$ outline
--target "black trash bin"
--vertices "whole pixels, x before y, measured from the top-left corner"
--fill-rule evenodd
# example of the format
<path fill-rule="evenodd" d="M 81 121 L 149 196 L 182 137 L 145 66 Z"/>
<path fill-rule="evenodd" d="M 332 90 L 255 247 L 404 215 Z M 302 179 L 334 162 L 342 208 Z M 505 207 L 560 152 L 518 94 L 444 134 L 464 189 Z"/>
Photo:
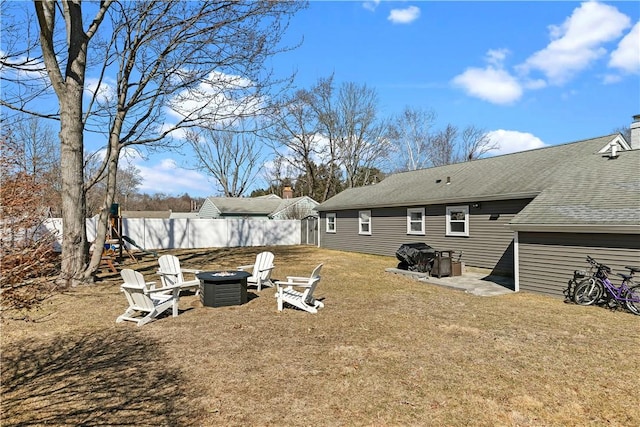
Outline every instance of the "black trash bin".
<path fill-rule="evenodd" d="M 396 257 L 400 262 L 397 268 L 407 270 L 419 272 L 428 272 L 431 270 L 436 253 L 435 249 L 424 243 L 408 243 L 406 244 L 402 244 L 396 252 Z"/>

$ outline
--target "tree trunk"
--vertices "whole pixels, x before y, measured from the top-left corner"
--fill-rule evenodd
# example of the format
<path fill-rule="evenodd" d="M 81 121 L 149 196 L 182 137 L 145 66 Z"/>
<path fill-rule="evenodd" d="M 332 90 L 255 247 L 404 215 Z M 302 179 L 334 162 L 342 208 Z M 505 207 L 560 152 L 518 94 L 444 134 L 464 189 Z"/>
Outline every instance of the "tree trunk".
<path fill-rule="evenodd" d="M 86 272 L 88 247 L 86 236 L 86 207 L 84 193 L 83 164 L 83 147 L 82 98 L 82 84 L 75 84 L 71 78 L 67 83 L 67 91 L 61 102 L 61 128 L 60 132 L 61 152 L 61 161 L 62 214 L 63 228 L 61 273 L 59 279 L 62 285 L 66 287 L 79 285 L 87 282 Z"/>
<path fill-rule="evenodd" d="M 106 191 L 103 205 L 100 212 L 96 233 L 96 237 L 94 242 L 95 248 L 91 258 L 89 266 L 87 267 L 86 276 L 94 276 L 96 271 L 99 267 L 102 255 L 102 249 L 105 243 L 109 220 L 110 206 L 114 203 L 117 184 L 117 175 L 119 155 L 121 149 L 117 135 L 120 134 L 122 120 L 116 120 L 115 125 L 117 130 L 110 132 L 109 148 L 108 152 L 109 160 L 107 166 L 106 186 Z"/>

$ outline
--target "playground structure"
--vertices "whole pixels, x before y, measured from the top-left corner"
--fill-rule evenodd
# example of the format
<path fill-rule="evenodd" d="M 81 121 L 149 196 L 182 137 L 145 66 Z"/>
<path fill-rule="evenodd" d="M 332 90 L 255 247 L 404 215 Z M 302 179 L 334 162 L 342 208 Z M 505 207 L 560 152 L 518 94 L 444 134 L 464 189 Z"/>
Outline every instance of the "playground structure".
<path fill-rule="evenodd" d="M 109 215 L 109 220 L 107 228 L 107 232 L 101 260 L 101 265 L 105 266 L 115 273 L 118 273 L 114 262 L 121 263 L 124 258 L 124 252 L 132 261 L 137 262 L 137 258 L 125 244 L 125 242 L 135 247 L 144 254 L 150 254 L 157 258 L 158 254 L 152 251 L 148 251 L 139 245 L 132 239 L 127 236 L 122 234 L 122 219 L 119 204 L 111 204 Z"/>

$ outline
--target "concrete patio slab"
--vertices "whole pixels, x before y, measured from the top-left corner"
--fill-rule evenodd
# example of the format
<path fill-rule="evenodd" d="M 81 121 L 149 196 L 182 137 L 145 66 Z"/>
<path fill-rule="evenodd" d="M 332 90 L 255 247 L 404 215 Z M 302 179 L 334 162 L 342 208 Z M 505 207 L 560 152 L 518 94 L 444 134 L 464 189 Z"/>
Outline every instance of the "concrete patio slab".
<path fill-rule="evenodd" d="M 496 296 L 514 293 L 514 282 L 512 278 L 492 275 L 481 271 L 466 271 L 460 276 L 444 277 L 440 278 L 429 276 L 429 273 L 416 272 L 394 268 L 388 268 L 384 271 L 394 274 L 400 274 L 422 282 L 460 290 L 478 296 Z"/>

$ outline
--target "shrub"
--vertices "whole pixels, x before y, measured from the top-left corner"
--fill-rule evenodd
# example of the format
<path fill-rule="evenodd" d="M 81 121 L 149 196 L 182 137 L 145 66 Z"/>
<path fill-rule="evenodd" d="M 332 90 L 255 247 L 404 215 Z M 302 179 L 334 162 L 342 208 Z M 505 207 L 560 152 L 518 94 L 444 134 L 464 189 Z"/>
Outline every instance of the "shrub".
<path fill-rule="evenodd" d="M 19 166 L 20 153 L 15 147 L 11 147 L 4 141 L 0 141 L 2 152 L 0 160 L 0 170 L 2 178 L 0 189 L 0 254 L 2 261 L 0 268 L 0 304 L 3 313 L 9 309 L 33 309 L 56 288 L 52 280 L 46 280 L 58 272 L 57 262 L 58 256 L 53 249 L 54 235 L 43 227 L 43 223 L 47 216 L 48 209 L 43 204 L 43 186 L 37 182 L 36 178 L 22 171 Z"/>

